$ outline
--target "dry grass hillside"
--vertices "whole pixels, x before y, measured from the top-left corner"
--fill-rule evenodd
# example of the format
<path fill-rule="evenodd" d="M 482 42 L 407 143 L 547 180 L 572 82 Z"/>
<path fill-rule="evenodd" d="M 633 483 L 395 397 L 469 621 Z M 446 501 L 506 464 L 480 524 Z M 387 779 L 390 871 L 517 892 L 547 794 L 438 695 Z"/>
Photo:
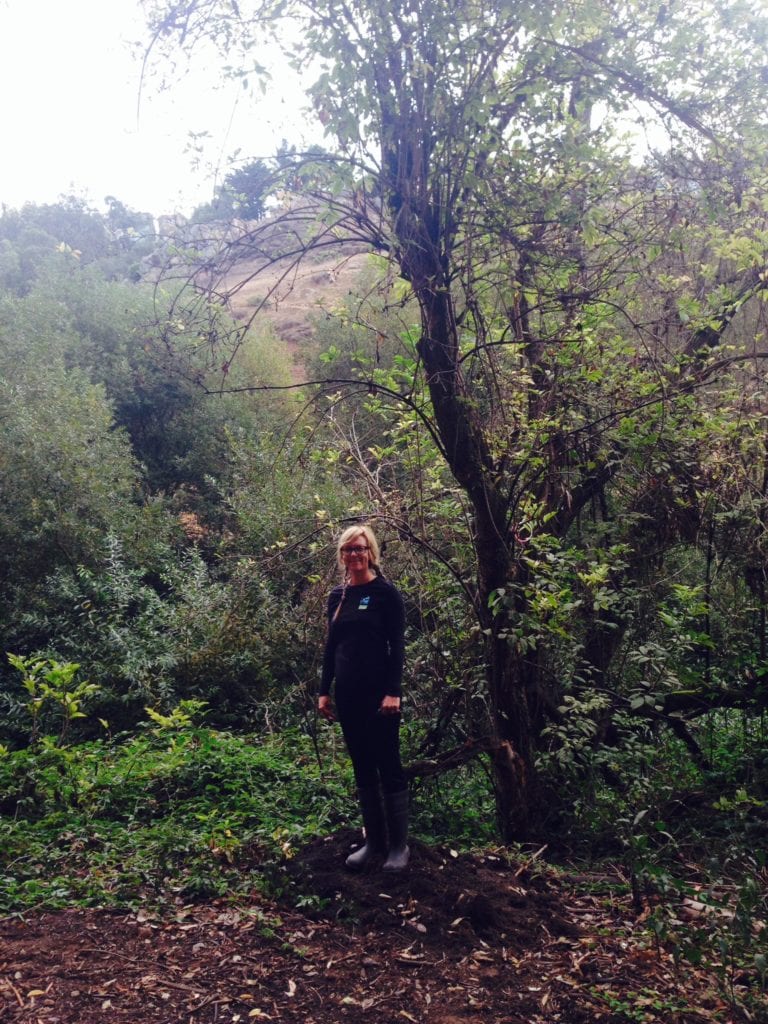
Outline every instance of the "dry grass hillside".
<path fill-rule="evenodd" d="M 333 246 L 308 252 L 297 265 L 295 258 L 278 259 L 280 252 L 300 250 L 302 237 L 311 234 L 318 211 L 314 203 L 303 207 L 286 207 L 263 221 L 225 221 L 202 224 L 190 223 L 179 217 L 162 226 L 156 251 L 143 262 L 145 280 L 194 281 L 200 292 L 210 291 L 217 297 L 225 296 L 232 315 L 239 323 L 257 327 L 268 323 L 296 361 L 300 359 L 300 349 L 313 335 L 314 321 L 325 313 L 338 309 L 364 287 L 362 278 L 371 258 L 367 252 L 340 246 Z"/>
<path fill-rule="evenodd" d="M 231 307 L 237 321 L 257 320 L 271 324 L 276 334 L 290 346 L 309 338 L 312 333 L 312 318 L 343 305 L 350 294 L 354 293 L 368 258 L 363 252 L 347 257 L 336 253 L 328 256 L 308 258 L 296 268 L 285 262 L 276 264 L 266 269 L 259 269 L 262 261 L 244 260 L 236 263 L 225 276 L 222 283 L 230 298 Z"/>
<path fill-rule="evenodd" d="M 269 324 L 279 340 L 283 342 L 292 360 L 294 381 L 299 384 L 305 377 L 302 352 L 311 338 L 317 318 L 344 305 L 350 295 L 359 291 L 359 284 L 369 258 L 365 252 L 343 256 L 337 252 L 331 255 L 307 257 L 298 267 L 286 261 L 263 268 L 263 261 L 243 260 L 235 263 L 222 279 L 222 285 L 229 297 L 231 311 L 237 321 L 258 326 Z"/>

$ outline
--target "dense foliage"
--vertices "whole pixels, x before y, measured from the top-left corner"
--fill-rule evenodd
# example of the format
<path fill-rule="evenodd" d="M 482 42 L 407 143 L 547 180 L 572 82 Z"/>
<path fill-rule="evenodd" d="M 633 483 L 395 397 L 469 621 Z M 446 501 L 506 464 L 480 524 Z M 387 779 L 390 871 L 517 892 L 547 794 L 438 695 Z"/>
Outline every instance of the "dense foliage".
<path fill-rule="evenodd" d="M 247 220 L 262 220 L 266 211 L 266 203 L 274 183 L 273 172 L 264 161 L 257 159 L 238 166 L 227 174 L 211 202 L 196 208 L 191 220 L 198 223 L 227 220 L 237 217 Z"/>

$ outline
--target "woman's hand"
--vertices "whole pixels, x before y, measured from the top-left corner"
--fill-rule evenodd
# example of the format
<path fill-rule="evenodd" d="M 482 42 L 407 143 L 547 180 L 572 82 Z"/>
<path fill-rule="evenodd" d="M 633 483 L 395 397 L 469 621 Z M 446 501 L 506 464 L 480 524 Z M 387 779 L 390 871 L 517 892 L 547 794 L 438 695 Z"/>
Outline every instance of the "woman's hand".
<path fill-rule="evenodd" d="M 382 714 L 389 715 L 399 714 L 401 707 L 401 701 L 400 697 L 390 695 L 386 695 L 382 701 L 379 710 Z"/>
<path fill-rule="evenodd" d="M 335 716 L 332 707 L 330 695 L 319 695 L 318 702 L 318 713 L 328 721 L 333 723 L 335 720 Z"/>

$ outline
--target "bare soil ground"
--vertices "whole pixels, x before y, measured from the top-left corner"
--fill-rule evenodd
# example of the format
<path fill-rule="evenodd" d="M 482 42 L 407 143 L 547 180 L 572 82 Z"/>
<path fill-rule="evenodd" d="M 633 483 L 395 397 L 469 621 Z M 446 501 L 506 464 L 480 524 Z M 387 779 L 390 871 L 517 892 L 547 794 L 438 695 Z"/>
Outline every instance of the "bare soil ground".
<path fill-rule="evenodd" d="M 276 882 L 284 887 L 283 897 L 179 906 L 165 915 L 80 909 L 13 917 L 0 922 L 0 1020 L 39 1024 L 101 1024 L 108 1021 L 154 1024 L 278 1021 L 288 1024 L 400 1024 L 405 1021 L 421 1024 L 570 1024 L 640 1022 L 671 1024 L 745 1021 L 749 1018 L 725 1001 L 712 975 L 676 967 L 668 953 L 650 943 L 626 900 L 610 896 L 605 876 L 570 881 L 530 862 L 513 865 L 500 856 L 470 856 L 415 844 L 411 865 L 403 875 L 385 875 L 378 867 L 354 876 L 341 867 L 356 835 L 345 831 L 300 851 Z"/>

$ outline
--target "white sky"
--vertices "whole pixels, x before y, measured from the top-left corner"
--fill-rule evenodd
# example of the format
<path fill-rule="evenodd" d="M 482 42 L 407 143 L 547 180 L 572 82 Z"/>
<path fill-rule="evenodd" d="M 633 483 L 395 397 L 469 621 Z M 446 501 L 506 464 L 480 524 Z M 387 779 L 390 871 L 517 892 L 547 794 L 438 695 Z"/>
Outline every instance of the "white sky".
<path fill-rule="evenodd" d="M 148 38 L 136 0 L 0 0 L 0 140 L 0 204 L 17 208 L 25 202 L 54 202 L 63 194 L 79 194 L 101 209 L 105 195 L 113 195 L 130 207 L 156 215 L 178 211 L 188 214 L 194 206 L 211 198 L 216 166 L 221 177 L 228 171 L 227 158 L 239 147 L 243 158 L 270 156 L 284 137 L 301 146 L 298 110 L 304 103 L 296 81 L 275 82 L 257 107 L 238 84 L 222 82 L 215 60 L 184 77 L 169 92 L 159 93 L 151 81 L 144 87 L 138 112 L 140 62 L 129 43 Z M 190 132 L 210 132 L 201 165 L 194 169 L 192 155 L 186 150 Z"/>

